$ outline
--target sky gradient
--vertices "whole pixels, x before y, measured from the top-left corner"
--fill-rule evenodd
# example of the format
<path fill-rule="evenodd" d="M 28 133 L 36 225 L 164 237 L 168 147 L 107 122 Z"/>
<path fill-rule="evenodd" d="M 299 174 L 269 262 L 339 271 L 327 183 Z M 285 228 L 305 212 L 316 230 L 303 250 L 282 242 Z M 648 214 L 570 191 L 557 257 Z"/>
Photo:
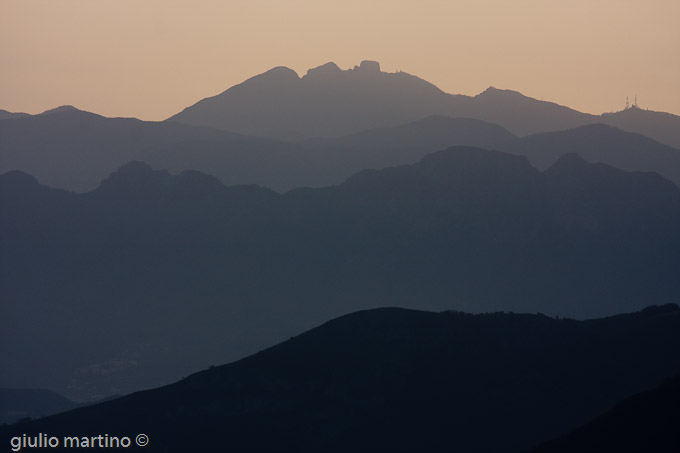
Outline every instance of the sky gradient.
<path fill-rule="evenodd" d="M 66 104 L 107 116 L 127 116 L 150 120 L 162 120 L 203 98 L 220 93 L 231 86 L 278 65 L 288 66 L 303 76 L 308 69 L 332 61 L 347 70 L 365 59 L 378 60 L 385 72 L 401 70 L 430 81 L 446 92 L 474 95 L 491 86 L 513 90 L 595 114 L 623 109 L 626 96 L 638 96 L 640 107 L 680 114 L 680 0 L 573 0 L 569 2 L 555 0 L 369 1 L 342 0 L 240 1 L 209 0 L 187 1 L 159 0 L 0 0 L 0 109 L 33 113 Z"/>

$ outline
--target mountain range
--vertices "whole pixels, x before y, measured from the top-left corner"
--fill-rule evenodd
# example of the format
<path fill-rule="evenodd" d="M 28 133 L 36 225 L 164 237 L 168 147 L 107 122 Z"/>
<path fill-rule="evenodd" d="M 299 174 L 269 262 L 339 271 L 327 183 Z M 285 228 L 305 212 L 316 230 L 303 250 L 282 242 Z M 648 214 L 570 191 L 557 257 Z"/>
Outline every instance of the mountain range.
<path fill-rule="evenodd" d="M 347 71 L 330 62 L 301 76 L 284 66 L 267 71 L 160 122 L 105 117 L 64 105 L 35 115 L 0 112 L 0 422 L 77 410 L 0 428 L 1 443 L 16 435 L 150 435 L 150 451 L 267 450 L 337 451 L 411 449 L 434 451 L 675 451 L 677 446 L 680 309 L 675 303 L 680 286 L 680 116 L 633 107 L 595 116 L 492 87 L 476 96 L 452 95 L 409 73 L 384 73 L 377 62 L 366 61 Z"/>
<path fill-rule="evenodd" d="M 0 436 L 7 446 L 10 436 L 45 434 L 51 436 L 135 436 L 141 432 L 149 437 L 148 451 L 211 451 L 215 449 L 234 451 L 367 451 L 412 449 L 422 451 L 524 451 L 583 424 L 633 394 L 650 388 L 680 371 L 680 309 L 675 305 L 650 307 L 639 312 L 585 321 L 556 319 L 541 315 L 497 313 L 474 315 L 457 312 L 438 313 L 390 308 L 363 311 L 343 316 L 242 360 L 196 373 L 176 383 L 28 423 L 0 428 Z"/>
<path fill-rule="evenodd" d="M 571 153 L 542 173 L 533 168 L 525 157 L 467 147 L 456 147 L 426 156 L 417 164 L 359 172 L 337 187 L 292 190 L 283 195 L 255 186 L 225 186 L 216 178 L 194 171 L 174 176 L 139 162 L 128 163 L 88 194 L 75 194 L 42 186 L 26 173 L 10 172 L 0 176 L 0 274 L 2 299 L 0 355 L 2 386 L 48 387 L 75 399 L 97 398 L 161 384 L 193 370 L 244 356 L 331 317 L 357 310 L 389 305 L 435 310 L 458 309 L 471 311 L 510 310 L 578 317 L 600 316 L 642 307 L 652 301 L 672 301 L 680 288 L 676 270 L 680 267 L 680 188 L 654 173 L 625 172 L 600 164 L 591 164 Z M 38 372 L 48 366 L 50 375 Z"/>
<path fill-rule="evenodd" d="M 338 184 L 359 170 L 415 163 L 427 154 L 456 145 L 462 145 L 501 150 L 528 157 L 533 165 L 543 170 L 565 154 L 576 151 L 588 161 L 605 163 L 629 171 L 654 171 L 680 185 L 680 151 L 640 135 L 601 125 L 589 125 L 570 130 L 539 134 L 518 138 L 500 126 L 474 119 L 431 116 L 409 123 L 387 128 L 373 129 L 337 138 L 308 140 L 299 144 L 248 137 L 208 128 L 166 123 L 143 122 L 135 119 L 106 118 L 69 107 L 45 114 L 0 122 L 0 172 L 15 170 L 27 172 L 46 185 L 78 192 L 93 190 L 109 174 L 130 160 L 139 160 L 175 173 L 187 170 L 203 171 L 218 177 L 225 184 L 256 184 L 280 191 L 301 187 L 321 187 Z"/>
<path fill-rule="evenodd" d="M 676 148 L 680 148 L 680 117 L 666 113 L 652 112 L 635 107 L 620 112 L 598 115 L 585 114 L 557 104 L 533 99 L 514 91 L 490 88 L 476 96 L 452 95 L 442 91 L 429 82 L 404 72 L 391 73 L 381 72 L 378 62 L 364 61 L 358 66 L 344 71 L 332 62 L 310 70 L 301 78 L 290 68 L 278 67 L 249 79 L 215 96 L 204 99 L 168 119 L 174 122 L 213 127 L 243 134 L 288 140 L 299 140 L 317 137 L 337 137 L 375 128 L 391 127 L 415 121 L 434 114 L 456 117 L 472 118 L 500 125 L 518 136 L 568 129 L 592 123 L 604 123 L 632 132 L 637 132 Z"/>

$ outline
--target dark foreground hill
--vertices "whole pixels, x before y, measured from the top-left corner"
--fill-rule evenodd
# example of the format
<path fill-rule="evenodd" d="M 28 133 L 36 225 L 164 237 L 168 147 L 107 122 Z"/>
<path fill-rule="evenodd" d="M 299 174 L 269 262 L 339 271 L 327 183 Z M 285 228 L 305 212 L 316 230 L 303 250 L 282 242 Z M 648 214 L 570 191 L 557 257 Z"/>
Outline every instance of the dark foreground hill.
<path fill-rule="evenodd" d="M 671 453 L 680 451 L 680 377 L 673 377 L 655 389 L 635 395 L 618 404 L 612 409 L 582 427 L 559 439 L 545 443 L 534 450 L 538 453 L 597 452 L 609 451 L 624 452 L 664 452 Z"/>
<path fill-rule="evenodd" d="M 568 154 L 543 173 L 530 166 L 525 157 L 462 147 L 429 155 L 416 164 L 358 173 L 341 185 L 319 189 L 297 189 L 282 195 L 254 186 L 224 186 L 215 178 L 193 171 L 174 176 L 139 162 L 128 164 L 105 180 L 97 190 L 81 195 L 46 188 L 24 173 L 12 172 L 0 177 L 0 336 L 0 385 L 50 388 L 76 400 L 162 385 L 210 364 L 227 362 L 268 346 L 330 318 L 353 311 L 387 305 L 436 310 L 459 309 L 474 312 L 508 310 L 584 318 L 638 309 L 654 301 L 674 301 L 680 291 L 680 237 L 680 188 L 653 173 L 627 173 Z"/>
<path fill-rule="evenodd" d="M 49 436 L 134 436 L 144 432 L 151 441 L 144 451 L 238 451 L 263 449 L 269 451 L 374 451 L 408 449 L 420 451 L 522 451 L 586 421 L 631 394 L 650 388 L 667 376 L 680 371 L 680 310 L 674 305 L 650 308 L 636 313 L 586 321 L 550 318 L 542 315 L 437 313 L 390 308 L 365 311 L 344 316 L 240 361 L 200 372 L 172 385 L 25 424 L 0 429 L 5 446 L 11 436 L 44 433 Z"/>

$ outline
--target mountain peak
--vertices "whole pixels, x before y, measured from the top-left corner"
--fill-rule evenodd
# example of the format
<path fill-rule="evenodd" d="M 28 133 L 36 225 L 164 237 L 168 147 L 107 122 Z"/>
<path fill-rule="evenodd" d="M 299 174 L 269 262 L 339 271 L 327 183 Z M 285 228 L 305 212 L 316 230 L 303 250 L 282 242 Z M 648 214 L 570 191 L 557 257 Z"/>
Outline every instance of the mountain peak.
<path fill-rule="evenodd" d="M 342 70 L 333 62 L 329 62 L 315 68 L 309 69 L 304 77 L 314 77 L 318 75 L 322 75 L 335 74 L 342 72 Z"/>
<path fill-rule="evenodd" d="M 278 66 L 250 79 L 261 78 L 266 78 L 264 79 L 273 78 L 282 78 L 294 80 L 298 80 L 299 78 L 298 74 L 293 70 L 287 67 L 283 66 Z"/>
<path fill-rule="evenodd" d="M 70 111 L 80 111 L 80 110 L 71 105 L 63 105 L 61 106 L 47 110 L 41 113 L 41 115 L 46 115 Z"/>
<path fill-rule="evenodd" d="M 363 60 L 360 64 L 359 66 L 355 66 L 353 70 L 359 70 L 363 72 L 372 73 L 379 73 L 380 71 L 380 66 L 379 62 L 370 60 Z"/>
<path fill-rule="evenodd" d="M 523 98 L 527 98 L 523 94 L 517 91 L 504 89 L 500 89 L 492 86 L 490 86 L 485 90 L 476 96 L 476 98 L 497 97 L 504 97 Z"/>

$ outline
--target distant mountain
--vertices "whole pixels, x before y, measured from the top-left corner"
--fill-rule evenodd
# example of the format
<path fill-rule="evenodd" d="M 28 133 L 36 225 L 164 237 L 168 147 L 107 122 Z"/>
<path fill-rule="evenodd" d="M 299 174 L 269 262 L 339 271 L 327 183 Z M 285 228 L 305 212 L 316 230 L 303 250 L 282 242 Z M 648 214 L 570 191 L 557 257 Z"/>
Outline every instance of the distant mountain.
<path fill-rule="evenodd" d="M 204 99 L 168 119 L 168 121 L 212 127 L 248 135 L 290 140 L 300 140 L 317 137 L 336 137 L 356 133 L 367 129 L 391 127 L 415 121 L 430 115 L 471 118 L 498 124 L 518 136 L 568 129 L 592 123 L 606 123 L 628 131 L 641 133 L 668 145 L 680 148 L 680 117 L 666 113 L 648 112 L 633 108 L 617 113 L 598 116 L 584 113 L 553 103 L 536 100 L 514 91 L 490 88 L 476 96 L 453 95 L 443 92 L 429 82 L 403 72 L 391 73 L 381 72 L 378 62 L 364 61 L 361 65 L 344 71 L 332 62 L 310 70 L 302 78 L 286 67 L 278 67 L 247 80 L 215 96 Z"/>
<path fill-rule="evenodd" d="M 363 61 L 360 66 L 344 71 L 332 62 L 310 70 L 301 79 L 293 70 L 283 67 L 277 67 L 237 85 L 218 95 L 201 101 L 169 119 L 170 121 L 234 131 L 247 135 L 293 140 L 317 137 L 336 137 L 374 128 L 389 127 L 418 120 L 430 115 L 449 113 L 450 96 L 426 81 L 402 72 L 389 74 L 381 71 L 377 62 Z"/>
<path fill-rule="evenodd" d="M 599 121 L 597 116 L 582 113 L 564 106 L 555 103 L 537 100 L 523 95 L 517 91 L 499 89 L 491 87 L 478 95 L 467 99 L 467 104 L 463 104 L 458 111 L 461 116 L 480 119 L 501 125 L 519 136 L 523 136 L 539 132 L 562 130 Z M 462 100 L 467 98 L 455 97 L 456 100 Z"/>
<path fill-rule="evenodd" d="M 45 389 L 16 389 L 0 388 L 0 424 L 11 423 L 28 418 L 36 418 L 50 415 L 76 408 L 78 404 L 52 391 Z"/>
<path fill-rule="evenodd" d="M 606 113 L 600 116 L 602 122 L 617 127 L 624 130 L 639 133 L 652 138 L 660 142 L 674 147 L 680 149 L 680 117 L 669 113 L 646 110 L 635 107 L 613 113 Z"/>
<path fill-rule="evenodd" d="M 540 452 L 599 452 L 606 451 L 629 452 L 649 452 L 670 453 L 680 451 L 680 383 L 680 377 L 675 377 L 666 381 L 659 387 L 630 397 L 618 404 L 614 408 L 585 425 L 556 440 L 545 443 L 533 451 Z"/>
<path fill-rule="evenodd" d="M 437 310 L 454 308 L 477 312 L 507 310 L 590 317 L 639 308 L 653 301 L 673 300 L 680 288 L 676 270 L 680 267 L 680 188 L 654 173 L 628 173 L 567 154 L 542 174 L 523 157 L 459 146 L 427 156 L 417 164 L 359 172 L 341 185 L 319 189 L 295 189 L 282 195 L 254 186 L 224 187 L 216 178 L 192 171 L 174 176 L 139 162 L 127 164 L 91 192 L 78 195 L 41 186 L 28 175 L 14 171 L 0 176 L 0 342 L 0 386 L 50 387 L 72 398 L 98 397 L 161 385 L 190 371 L 244 356 L 329 318 L 352 311 L 388 305 Z"/>
<path fill-rule="evenodd" d="M 295 145 L 269 140 L 251 138 L 212 129 L 166 123 L 143 122 L 135 119 L 106 118 L 66 106 L 32 117 L 0 124 L 0 172 L 19 170 L 35 176 L 41 183 L 54 187 L 80 192 L 94 189 L 103 178 L 130 160 L 141 160 L 174 173 L 190 170 L 199 170 L 215 175 L 225 184 L 256 184 L 282 191 L 305 186 L 318 187 L 341 183 L 352 174 L 364 169 L 415 163 L 425 155 L 455 145 L 497 147 L 515 137 L 503 128 L 477 120 L 448 118 L 435 116 L 392 128 L 372 130 L 337 139 L 317 140 Z"/>
<path fill-rule="evenodd" d="M 28 114 L 24 113 L 15 113 L 0 109 L 0 120 L 11 119 L 24 117 L 29 116 Z"/>
<path fill-rule="evenodd" d="M 58 107 L 46 110 L 39 115 L 49 115 L 58 113 L 69 112 L 82 112 L 82 111 L 71 105 L 63 105 Z M 88 112 L 83 112 L 86 113 Z"/>
<path fill-rule="evenodd" d="M 6 446 L 10 436 L 46 433 L 51 436 L 87 436 L 103 434 L 132 437 L 143 431 L 149 438 L 148 451 L 207 451 L 218 448 L 233 451 L 370 451 L 410 449 L 421 451 L 524 451 L 541 441 L 578 426 L 615 403 L 680 370 L 680 310 L 675 304 L 608 318 L 583 321 L 550 318 L 543 315 L 438 313 L 388 308 L 359 312 L 344 316 L 242 360 L 195 374 L 174 384 L 18 426 L 0 428 L 0 436 Z M 615 437 L 626 438 L 631 434 L 616 430 Z"/>
<path fill-rule="evenodd" d="M 429 153 L 457 145 L 496 148 L 515 137 L 502 127 L 472 119 L 431 116 L 418 121 L 390 128 L 374 129 L 335 139 L 322 139 L 310 140 L 287 148 L 273 141 L 274 146 L 256 148 L 245 144 L 240 147 L 227 146 L 218 142 L 188 142 L 147 149 L 142 158 L 157 168 L 166 168 L 174 172 L 189 168 L 214 174 L 226 183 L 254 183 L 280 191 L 285 191 L 300 187 L 321 187 L 340 184 L 353 174 L 365 169 L 378 169 L 398 165 L 415 163 Z"/>
<path fill-rule="evenodd" d="M 47 185 L 81 192 L 96 188 L 100 181 L 113 171 L 130 160 L 140 160 L 143 156 L 143 150 L 150 147 L 208 140 L 219 142 L 222 147 L 235 148 L 242 146 L 254 151 L 263 145 L 263 141 L 250 139 L 226 132 L 177 124 L 146 122 L 130 118 L 107 118 L 91 113 L 78 110 L 70 106 L 65 106 L 37 115 L 3 121 L 0 125 L 0 172 L 19 170 L 29 173 Z M 276 150 L 276 144 L 265 143 L 268 149 Z"/>
<path fill-rule="evenodd" d="M 600 124 L 594 124 L 570 130 L 537 134 L 506 142 L 498 148 L 504 151 L 528 157 L 532 164 L 541 170 L 548 168 L 564 155 L 570 153 L 577 153 L 589 162 L 601 162 L 628 171 L 654 171 L 680 185 L 680 150 L 659 143 L 645 136 L 636 133 L 626 132 L 616 128 Z"/>
<path fill-rule="evenodd" d="M 19 170 L 34 175 L 42 184 L 79 192 L 95 189 L 102 179 L 128 161 L 137 160 L 177 173 L 187 170 L 204 171 L 217 177 L 225 184 L 256 184 L 280 191 L 301 187 L 320 187 L 339 184 L 358 171 L 414 163 L 429 153 L 453 146 L 462 145 L 501 150 L 526 156 L 540 169 L 545 169 L 566 153 L 577 152 L 589 161 L 606 163 L 628 171 L 654 171 L 680 184 L 680 151 L 661 144 L 642 136 L 602 125 L 590 125 L 559 132 L 538 134 L 518 139 L 501 126 L 469 118 L 454 118 L 436 115 L 392 127 L 372 129 L 337 138 L 311 139 L 296 144 L 248 137 L 208 128 L 167 123 L 143 122 L 135 119 L 107 118 L 64 106 L 42 114 L 0 123 L 0 172 Z M 508 106 L 514 102 L 533 104 L 516 93 L 506 94 L 500 90 L 487 90 L 482 97 L 504 99 Z M 532 121 L 551 116 L 539 113 Z"/>

